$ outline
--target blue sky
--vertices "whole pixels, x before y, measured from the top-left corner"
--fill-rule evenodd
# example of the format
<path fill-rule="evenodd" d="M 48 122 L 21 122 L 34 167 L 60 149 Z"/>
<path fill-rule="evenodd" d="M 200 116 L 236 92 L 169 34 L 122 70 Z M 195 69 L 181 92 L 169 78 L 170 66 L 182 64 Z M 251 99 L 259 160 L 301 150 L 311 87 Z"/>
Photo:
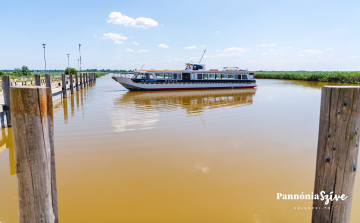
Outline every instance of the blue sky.
<path fill-rule="evenodd" d="M 83 1 L 32 1 L 2 0 L 0 4 L 1 11 L 0 16 L 0 69 L 12 69 L 26 64 L 31 69 L 44 69 L 42 42 L 46 44 L 47 69 L 63 69 L 67 67 L 67 54 L 70 53 L 70 66 L 77 68 L 78 44 L 82 44 L 82 65 L 84 69 L 92 68 L 103 69 L 138 69 L 145 63 L 144 69 L 183 69 L 185 62 L 198 62 L 204 49 L 208 50 L 202 62 L 209 68 L 221 68 L 225 66 L 237 66 L 251 70 L 360 70 L 360 1 L 303 1 L 262 1 L 258 0 L 246 1 L 136 1 L 91 0 Z"/>

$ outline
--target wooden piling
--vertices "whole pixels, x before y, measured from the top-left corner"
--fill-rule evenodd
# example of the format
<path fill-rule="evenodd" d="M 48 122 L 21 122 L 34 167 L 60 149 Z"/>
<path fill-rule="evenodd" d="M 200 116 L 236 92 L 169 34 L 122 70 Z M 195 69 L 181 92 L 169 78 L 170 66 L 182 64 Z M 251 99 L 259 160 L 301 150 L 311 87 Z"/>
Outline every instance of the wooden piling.
<path fill-rule="evenodd" d="M 71 94 L 74 94 L 74 90 L 73 86 L 74 88 L 73 83 L 73 74 L 70 73 L 69 78 L 70 76 L 70 88 Z"/>
<path fill-rule="evenodd" d="M 40 75 L 36 74 L 37 75 L 34 75 L 35 82 L 35 86 L 41 86 L 41 84 Z"/>
<path fill-rule="evenodd" d="M 80 74 L 80 87 L 82 90 L 83 86 L 83 76 L 81 72 Z"/>
<path fill-rule="evenodd" d="M 45 86 L 51 88 L 51 78 L 49 74 L 45 74 Z"/>
<path fill-rule="evenodd" d="M 75 83 L 76 91 L 79 91 L 78 76 L 77 72 L 75 75 Z"/>
<path fill-rule="evenodd" d="M 67 98 L 67 94 L 66 83 L 66 75 L 64 74 L 62 74 L 62 88 L 63 98 Z"/>
<path fill-rule="evenodd" d="M 331 201 L 326 206 L 324 201 L 315 198 L 313 204 L 312 219 L 313 223 L 323 222 L 336 223 L 349 223 L 350 217 L 353 189 L 357 166 L 360 130 L 360 87 L 351 86 L 347 87 L 340 87 L 330 86 L 322 88 L 320 114 L 320 120 L 318 142 L 314 195 L 320 195 L 324 191 L 326 195 L 336 195 L 340 196 L 344 193 L 348 198 L 344 200 L 335 201 Z"/>
<path fill-rule="evenodd" d="M 37 87 L 11 87 L 11 112 L 13 119 L 13 128 L 12 126 L 14 146 L 16 157 L 15 156 L 16 173 L 18 181 L 18 193 L 19 223 L 36 223 L 41 222 L 46 223 L 50 223 L 58 222 L 58 214 L 55 167 L 53 127 L 53 115 L 52 96 L 50 88 L 35 86 Z"/>
<path fill-rule="evenodd" d="M 2 76 L 2 88 L 4 100 L 4 104 L 3 109 L 5 111 L 7 123 L 7 127 L 11 127 L 12 126 L 11 119 L 11 112 L 10 107 L 11 109 L 10 102 L 10 76 L 6 75 Z"/>

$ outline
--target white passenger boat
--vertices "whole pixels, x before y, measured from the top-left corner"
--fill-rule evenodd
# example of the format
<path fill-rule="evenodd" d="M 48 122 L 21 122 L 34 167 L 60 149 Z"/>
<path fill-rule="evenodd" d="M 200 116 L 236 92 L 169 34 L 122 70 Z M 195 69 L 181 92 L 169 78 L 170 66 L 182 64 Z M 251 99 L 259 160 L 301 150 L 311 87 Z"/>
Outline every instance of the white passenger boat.
<path fill-rule="evenodd" d="M 186 67 L 185 70 L 143 70 L 134 73 L 132 77 L 125 75 L 114 75 L 113 79 L 129 90 L 134 91 L 138 91 L 143 90 L 147 91 L 152 90 L 184 90 L 217 89 L 253 88 L 257 86 L 253 76 L 254 76 L 254 72 L 240 69 L 236 67 L 226 67 L 221 71 L 214 69 L 207 70 L 204 64 L 200 64 L 186 63 Z"/>

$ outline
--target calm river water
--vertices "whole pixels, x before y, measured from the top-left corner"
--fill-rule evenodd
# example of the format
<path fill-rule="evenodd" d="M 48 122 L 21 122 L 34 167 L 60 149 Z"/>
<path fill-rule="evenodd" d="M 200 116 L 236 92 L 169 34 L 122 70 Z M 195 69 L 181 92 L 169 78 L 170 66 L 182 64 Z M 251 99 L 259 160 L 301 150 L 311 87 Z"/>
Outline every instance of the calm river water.
<path fill-rule="evenodd" d="M 312 211 L 297 208 L 313 207 L 311 200 L 276 200 L 276 193 L 297 194 L 311 194 L 314 184 L 320 102 L 320 87 L 326 84 L 298 81 L 258 80 L 259 88 L 252 90 L 233 90 L 154 92 L 128 92 L 108 75 L 98 79 L 95 85 L 77 93 L 69 99 L 54 101 L 55 143 L 59 209 L 59 222 L 75 222 L 79 223 L 100 222 L 153 223 L 213 222 L 296 223 L 310 222 Z M 17 223 L 17 180 L 14 174 L 14 156 L 11 129 L 2 129 L 0 145 L 0 223 Z M 360 188 L 360 177 L 358 173 L 353 196 L 352 223 L 360 221 Z"/>

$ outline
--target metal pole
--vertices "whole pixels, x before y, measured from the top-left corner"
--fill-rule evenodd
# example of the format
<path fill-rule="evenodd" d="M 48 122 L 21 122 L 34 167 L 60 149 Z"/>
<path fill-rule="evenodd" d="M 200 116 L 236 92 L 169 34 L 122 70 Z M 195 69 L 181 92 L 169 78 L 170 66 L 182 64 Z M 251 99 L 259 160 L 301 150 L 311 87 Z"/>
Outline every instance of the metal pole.
<path fill-rule="evenodd" d="M 46 72 L 46 61 L 45 52 L 45 48 L 46 44 L 42 44 L 44 49 L 44 55 L 45 69 L 45 74 Z"/>

